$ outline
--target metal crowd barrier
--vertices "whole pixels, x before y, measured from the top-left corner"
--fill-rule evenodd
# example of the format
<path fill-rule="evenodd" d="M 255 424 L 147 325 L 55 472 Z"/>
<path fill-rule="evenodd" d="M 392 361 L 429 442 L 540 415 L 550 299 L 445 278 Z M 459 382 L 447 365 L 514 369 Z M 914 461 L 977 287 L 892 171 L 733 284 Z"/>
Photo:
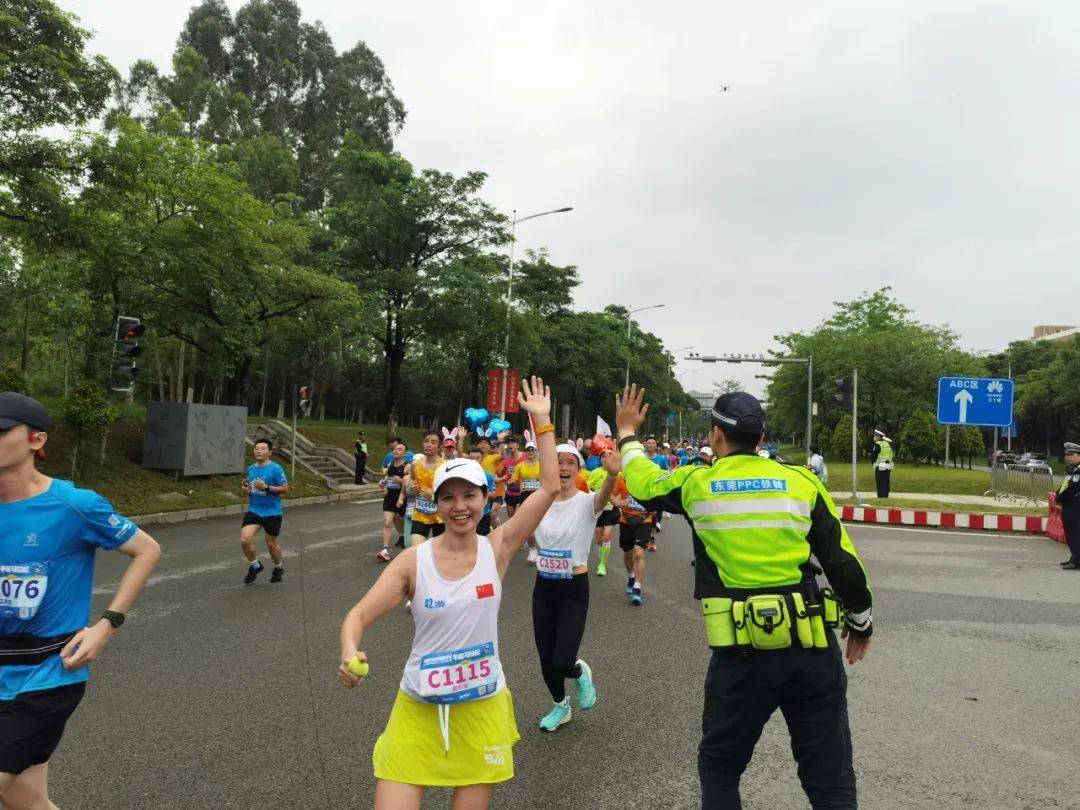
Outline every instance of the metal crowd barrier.
<path fill-rule="evenodd" d="M 1048 492 L 1056 491 L 1063 479 L 1061 475 L 1054 476 L 1049 470 L 1017 465 L 1005 465 L 995 464 L 991 469 L 991 480 L 990 489 L 986 494 L 1002 500 L 1006 499 L 1019 500 L 1025 503 L 1046 504 Z"/>

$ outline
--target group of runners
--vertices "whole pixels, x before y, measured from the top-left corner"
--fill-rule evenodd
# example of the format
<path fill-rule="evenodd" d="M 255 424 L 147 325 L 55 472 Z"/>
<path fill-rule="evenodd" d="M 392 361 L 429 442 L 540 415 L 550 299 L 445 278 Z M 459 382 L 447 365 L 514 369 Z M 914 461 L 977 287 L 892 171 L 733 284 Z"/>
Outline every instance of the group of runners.
<path fill-rule="evenodd" d="M 353 689 L 368 673 L 363 640 L 381 618 L 403 602 L 411 609 L 415 632 L 390 717 L 373 750 L 377 808 L 419 808 L 427 787 L 451 787 L 457 810 L 489 807 L 494 785 L 514 777 L 512 748 L 520 738 L 500 656 L 498 624 L 503 579 L 519 551 L 537 570 L 532 596 L 532 615 L 539 670 L 553 703 L 537 726 L 552 733 L 571 720 L 574 707 L 590 710 L 598 700 L 593 671 L 580 652 L 589 609 L 589 563 L 593 545 L 598 546 L 597 576 L 606 576 L 614 527 L 618 526 L 630 606 L 643 605 L 647 550 L 653 550 L 663 516 L 635 501 L 622 474 L 622 458 L 610 436 L 558 444 L 551 419 L 551 394 L 541 378 L 523 381 L 519 400 L 533 427 L 520 440 L 508 433 L 472 437 L 465 427 L 426 432 L 417 454 L 395 439 L 383 461 L 383 527 L 377 561 L 386 564 L 373 586 L 346 615 L 340 630 L 339 683 Z M 97 494 L 41 474 L 34 463 L 44 456 L 50 417 L 31 397 L 0 393 L 0 519 L 3 523 L 0 602 L 0 804 L 6 808 L 52 807 L 47 794 L 48 761 L 85 689 L 88 668 L 121 625 L 160 557 L 158 544 Z M 289 489 L 285 470 L 271 459 L 273 442 L 260 438 L 240 489 L 249 497 L 241 528 L 241 549 L 246 562 L 245 585 L 253 585 L 264 568 L 253 542 L 260 527 L 274 567 L 270 582 L 283 582 L 282 497 Z M 132 558 L 107 611 L 88 626 L 96 549 L 117 549 Z M 665 470 L 712 463 L 710 448 L 682 441 L 673 448 L 650 437 L 635 452 Z"/>

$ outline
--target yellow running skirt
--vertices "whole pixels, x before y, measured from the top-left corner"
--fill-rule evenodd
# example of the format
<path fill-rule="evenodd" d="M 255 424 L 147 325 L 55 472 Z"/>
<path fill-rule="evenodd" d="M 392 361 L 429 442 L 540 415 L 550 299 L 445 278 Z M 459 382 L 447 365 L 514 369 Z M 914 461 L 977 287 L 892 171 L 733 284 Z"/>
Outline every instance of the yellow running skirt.
<path fill-rule="evenodd" d="M 387 726 L 376 742 L 372 756 L 375 778 L 423 786 L 452 787 L 503 782 L 514 777 L 512 748 L 520 739 L 514 716 L 512 696 L 505 687 L 493 697 L 451 705 L 449 709 L 449 751 L 446 750 L 437 704 L 418 701 L 399 690 Z"/>

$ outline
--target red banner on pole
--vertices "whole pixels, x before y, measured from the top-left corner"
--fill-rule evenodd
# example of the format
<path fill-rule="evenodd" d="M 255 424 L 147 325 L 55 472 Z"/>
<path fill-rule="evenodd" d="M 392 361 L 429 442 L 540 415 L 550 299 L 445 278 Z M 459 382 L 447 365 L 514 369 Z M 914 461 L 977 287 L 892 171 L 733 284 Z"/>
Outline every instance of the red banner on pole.
<path fill-rule="evenodd" d="M 504 411 L 508 413 L 517 413 L 519 409 L 518 395 L 520 390 L 520 371 L 516 369 L 506 369 L 506 397 L 504 403 L 503 394 L 503 379 L 504 369 L 497 368 L 488 370 L 488 377 L 485 401 L 485 407 L 492 415 Z"/>

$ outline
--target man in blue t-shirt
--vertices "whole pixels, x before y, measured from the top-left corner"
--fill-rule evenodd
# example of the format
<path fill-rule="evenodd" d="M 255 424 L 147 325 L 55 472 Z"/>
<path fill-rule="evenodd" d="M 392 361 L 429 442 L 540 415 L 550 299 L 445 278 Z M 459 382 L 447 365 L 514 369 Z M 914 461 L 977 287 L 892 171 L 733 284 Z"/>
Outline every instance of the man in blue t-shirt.
<path fill-rule="evenodd" d="M 670 470 L 670 462 L 667 454 L 661 451 L 657 439 L 653 436 L 648 436 L 645 442 L 646 457 L 653 463 L 664 470 Z M 649 539 L 646 545 L 646 549 L 651 552 L 656 552 L 656 534 L 662 530 L 663 511 L 652 512 L 654 519 L 652 525 Z"/>
<path fill-rule="evenodd" d="M 0 393 L 0 803 L 5 807 L 53 807 L 47 796 L 48 762 L 84 692 L 88 676 L 87 665 L 96 660 L 121 624 L 160 558 L 160 548 L 152 538 L 114 510 L 107 500 L 91 490 L 78 489 L 70 482 L 50 478 L 35 469 L 35 458 L 44 458 L 51 418 L 38 401 L 13 391 Z M 98 548 L 119 550 L 133 558 L 106 612 L 88 627 L 91 605 L 95 554 Z"/>
<path fill-rule="evenodd" d="M 245 585 L 251 585 L 265 568 L 255 552 L 254 539 L 259 527 L 263 529 L 266 544 L 274 564 L 271 583 L 282 582 L 284 570 L 282 551 L 278 539 L 281 529 L 283 514 L 281 495 L 289 491 L 284 468 L 269 459 L 272 452 L 272 442 L 268 439 L 258 439 L 253 446 L 254 463 L 248 467 L 246 479 L 241 488 L 248 497 L 248 507 L 242 519 L 241 542 L 243 554 L 249 564 L 244 580 Z"/>
<path fill-rule="evenodd" d="M 405 444 L 400 438 L 395 436 L 389 440 L 388 445 L 390 449 L 383 458 L 382 468 L 385 476 L 385 470 L 389 467 L 393 460 L 393 449 L 395 445 L 400 444 L 405 448 L 404 459 L 407 464 L 411 464 L 416 453 L 408 450 Z"/>

